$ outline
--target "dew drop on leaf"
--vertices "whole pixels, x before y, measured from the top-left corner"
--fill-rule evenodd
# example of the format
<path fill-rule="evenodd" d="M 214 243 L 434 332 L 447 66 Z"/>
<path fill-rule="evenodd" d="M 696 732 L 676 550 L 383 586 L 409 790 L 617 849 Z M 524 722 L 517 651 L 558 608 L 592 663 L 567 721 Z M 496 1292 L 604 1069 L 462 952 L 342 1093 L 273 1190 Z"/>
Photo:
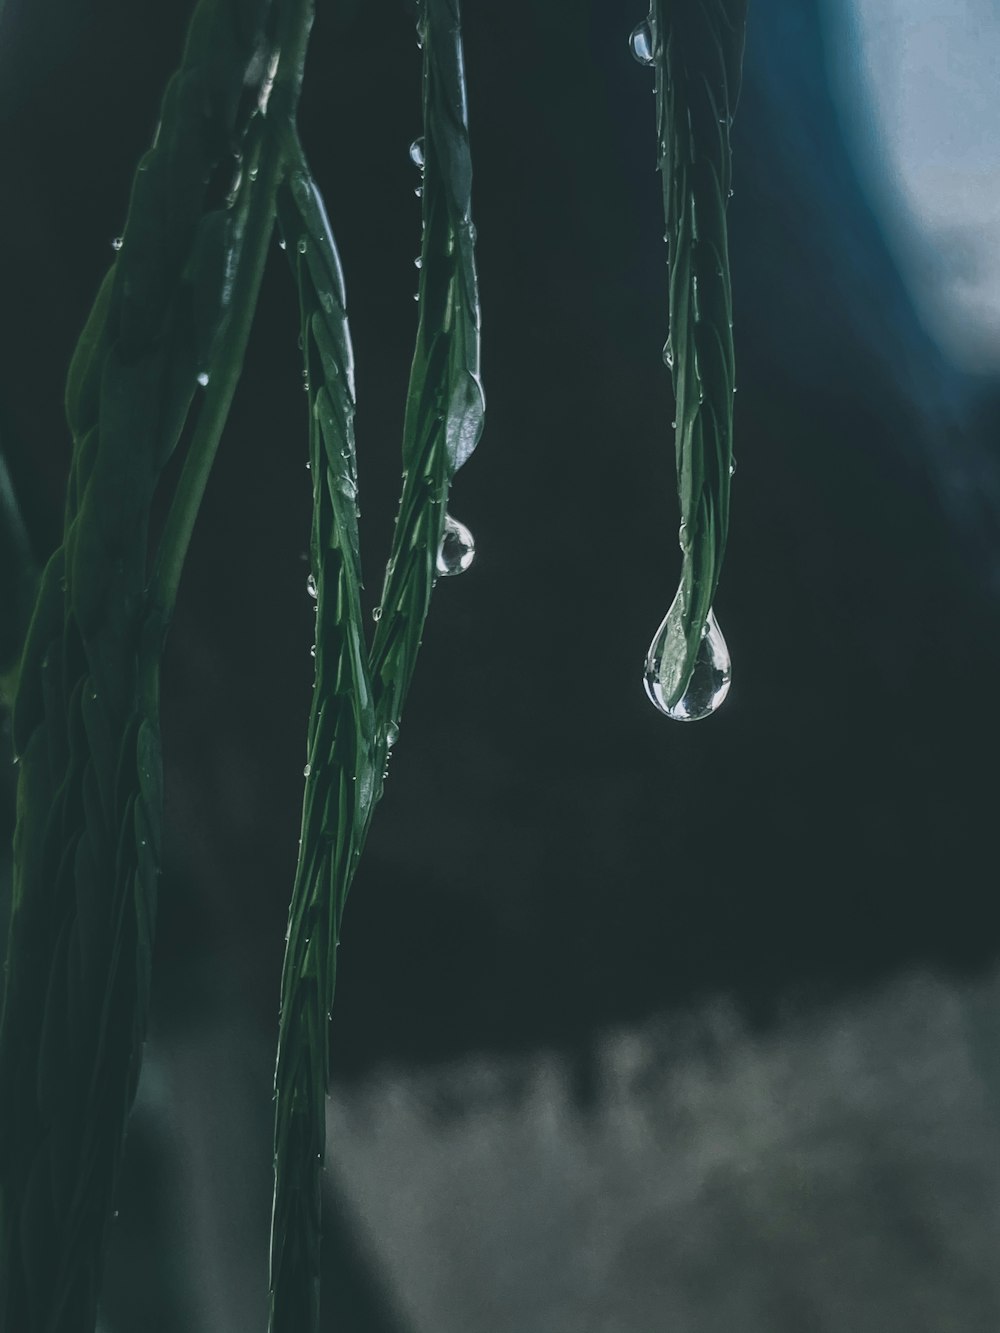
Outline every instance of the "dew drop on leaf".
<path fill-rule="evenodd" d="M 373 620 L 377 623 L 382 619 L 383 609 L 381 605 L 378 605 L 373 608 L 372 615 Z"/>
<path fill-rule="evenodd" d="M 731 684 L 731 663 L 728 648 L 714 613 L 710 611 L 702 635 L 693 671 L 679 700 L 670 706 L 668 702 L 676 687 L 676 673 L 685 656 L 686 646 L 681 620 L 672 607 L 654 637 L 647 654 L 644 683 L 647 694 L 657 709 L 675 721 L 691 721 L 700 720 L 714 713 L 726 698 Z"/>
<path fill-rule="evenodd" d="M 307 778 L 311 775 L 311 765 L 307 762 L 303 770 L 303 776 Z"/>
<path fill-rule="evenodd" d="M 442 577 L 454 576 L 467 570 L 472 563 L 475 555 L 475 541 L 468 528 L 450 515 L 446 513 L 443 533 L 436 560 L 436 573 Z"/>
<path fill-rule="evenodd" d="M 203 371 L 197 375 L 197 382 L 199 386 L 206 387 L 209 382 L 209 372 Z"/>
<path fill-rule="evenodd" d="M 425 162 L 424 147 L 424 140 L 423 136 L 418 136 L 411 144 L 409 148 L 409 156 L 414 165 L 423 170 Z"/>
<path fill-rule="evenodd" d="M 309 245 L 305 237 L 298 239 L 297 248 L 299 254 L 305 254 Z"/>
<path fill-rule="evenodd" d="M 318 598 L 318 586 L 314 576 L 311 572 L 307 579 L 307 591 L 310 597 L 314 599 Z"/>
<path fill-rule="evenodd" d="M 648 20 L 644 19 L 635 27 L 630 35 L 629 44 L 633 56 L 641 65 L 650 66 L 654 64 L 652 31 Z"/>
<path fill-rule="evenodd" d="M 111 242 L 111 248 L 116 252 L 121 250 L 123 243 L 123 238 L 120 236 L 114 238 Z"/>

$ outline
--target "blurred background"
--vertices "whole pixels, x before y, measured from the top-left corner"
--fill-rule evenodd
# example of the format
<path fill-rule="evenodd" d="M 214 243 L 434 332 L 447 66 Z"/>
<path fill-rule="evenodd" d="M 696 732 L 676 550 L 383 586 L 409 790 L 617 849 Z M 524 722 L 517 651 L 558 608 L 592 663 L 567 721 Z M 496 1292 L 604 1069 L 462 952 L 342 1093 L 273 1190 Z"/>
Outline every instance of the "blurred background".
<path fill-rule="evenodd" d="M 691 727 L 654 712 L 640 686 L 644 654 L 678 578 L 662 214 L 653 130 L 652 74 L 630 58 L 626 38 L 643 13 L 606 0 L 465 0 L 488 417 L 481 448 L 456 480 L 450 508 L 477 536 L 471 571 L 438 587 L 383 804 L 346 912 L 332 1045 L 324 1327 L 346 1333 L 882 1333 L 994 1333 L 1000 1325 L 1000 922 L 995 885 L 1000 568 L 1000 13 L 990 0 L 751 0 L 743 94 L 734 128 L 735 194 L 730 207 L 738 391 L 732 537 L 716 608 L 734 659 L 733 690 L 718 715 Z M 276 245 L 242 385 L 191 550 L 163 678 L 168 831 L 152 1023 L 107 1280 L 102 1333 L 236 1333 L 265 1328 L 272 1074 L 281 950 L 296 849 L 311 671 L 312 604 L 305 587 L 310 498 L 293 284 Z M 68 358 L 124 220 L 132 168 L 154 132 L 162 87 L 180 57 L 188 6 L 105 0 L 7 0 L 0 31 L 3 340 L 2 447 L 40 561 L 57 542 L 69 447 L 60 404 Z M 319 3 L 303 100 L 302 130 L 343 255 L 357 359 L 363 553 L 369 606 L 376 603 L 394 513 L 405 386 L 416 321 L 417 175 L 406 150 L 421 128 L 413 15 L 403 4 Z M 13 786 L 5 768 L 2 817 L 8 846 Z"/>

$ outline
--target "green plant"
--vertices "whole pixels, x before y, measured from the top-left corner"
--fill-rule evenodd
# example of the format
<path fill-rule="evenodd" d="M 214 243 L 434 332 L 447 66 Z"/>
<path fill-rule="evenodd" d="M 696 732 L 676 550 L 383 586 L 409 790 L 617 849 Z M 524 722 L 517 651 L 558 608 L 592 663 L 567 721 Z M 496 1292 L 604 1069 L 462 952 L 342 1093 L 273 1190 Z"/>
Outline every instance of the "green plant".
<path fill-rule="evenodd" d="M 289 915 L 275 1081 L 275 1188 L 271 1252 L 271 1327 L 277 1333 L 316 1330 L 330 1012 L 342 912 L 386 777 L 436 578 L 465 568 L 472 539 L 446 512 L 450 480 L 476 447 L 483 423 L 470 158 L 458 0 L 421 0 L 418 29 L 423 55 L 423 217 L 419 320 L 402 440 L 403 489 L 375 628 L 369 642 L 361 611 L 352 357 L 341 268 L 326 212 L 297 133 L 296 114 L 312 13 L 309 0 L 198 0 L 180 67 L 166 89 L 156 139 L 136 170 L 126 229 L 69 367 L 65 407 L 74 447 L 62 543 L 46 566 L 18 668 L 21 627 L 12 615 L 0 663 L 5 691 L 17 686 L 12 732 L 20 766 L 13 897 L 0 1028 L 0 1305 L 1 1333 L 84 1333 L 94 1327 L 103 1254 L 146 1023 L 162 816 L 158 673 L 188 544 L 237 384 L 276 222 L 298 287 L 313 491 L 310 586 L 316 600 L 315 686 L 308 730 L 302 834 Z M 667 223 L 672 242 L 671 339 L 678 410 L 678 474 L 688 535 L 668 677 L 657 675 L 668 709 L 682 698 L 695 670 L 725 544 L 731 441 L 732 348 L 725 215 L 729 179 L 728 122 L 738 81 L 744 6 L 719 0 L 680 7 L 656 0 L 648 23 L 649 61 L 658 67 L 657 115 Z M 9 487 L 0 474 L 2 533 L 19 571 L 12 583 L 22 604 L 34 582 Z M 185 458 L 161 528 L 151 519 L 166 463 L 181 446 Z"/>

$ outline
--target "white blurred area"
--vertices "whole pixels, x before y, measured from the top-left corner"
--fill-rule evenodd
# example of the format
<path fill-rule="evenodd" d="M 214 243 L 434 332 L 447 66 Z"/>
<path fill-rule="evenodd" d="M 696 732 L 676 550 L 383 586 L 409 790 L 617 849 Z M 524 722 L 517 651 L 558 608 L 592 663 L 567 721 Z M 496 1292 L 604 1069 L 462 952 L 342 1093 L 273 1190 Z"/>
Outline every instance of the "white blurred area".
<path fill-rule="evenodd" d="M 1000 372 L 1000 5 L 994 0 L 851 0 L 843 7 L 839 1 L 830 7 L 833 88 L 861 178 L 926 330 L 958 368 L 983 375 Z"/>

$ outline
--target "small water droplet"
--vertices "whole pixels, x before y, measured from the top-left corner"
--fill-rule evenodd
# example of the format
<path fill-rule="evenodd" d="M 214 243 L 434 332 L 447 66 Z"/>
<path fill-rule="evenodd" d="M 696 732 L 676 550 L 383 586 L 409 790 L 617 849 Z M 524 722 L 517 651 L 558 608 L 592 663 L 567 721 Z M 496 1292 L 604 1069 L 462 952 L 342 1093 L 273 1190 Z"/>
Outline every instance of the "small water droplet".
<path fill-rule="evenodd" d="M 648 19 L 643 19 L 633 30 L 630 35 L 629 44 L 633 56 L 641 65 L 650 66 L 654 63 L 652 31 Z"/>
<path fill-rule="evenodd" d="M 316 644 L 313 644 L 310 648 L 310 656 L 315 659 L 317 654 Z"/>
<path fill-rule="evenodd" d="M 299 254 L 305 254 L 308 247 L 307 238 L 303 237 L 298 240 L 297 249 Z"/>
<path fill-rule="evenodd" d="M 287 246 L 286 240 L 282 237 L 278 237 L 278 245 L 281 250 L 286 250 Z"/>
<path fill-rule="evenodd" d="M 419 186 L 414 189 L 415 196 L 419 198 L 422 197 L 423 191 L 422 186 Z"/>
<path fill-rule="evenodd" d="M 209 372 L 203 371 L 197 375 L 197 382 L 199 386 L 206 387 L 209 382 Z"/>
<path fill-rule="evenodd" d="M 674 364 L 674 359 L 671 339 L 669 335 L 664 345 L 662 354 L 663 362 L 668 368 L 672 369 Z"/>
<path fill-rule="evenodd" d="M 446 513 L 443 533 L 436 561 L 436 573 L 442 577 L 454 576 L 467 570 L 472 563 L 475 555 L 475 541 L 469 529 L 450 515 Z"/>
<path fill-rule="evenodd" d="M 667 701 L 675 694 L 678 683 L 676 676 L 684 661 L 686 648 L 678 597 L 659 628 L 651 644 L 646 658 L 644 684 L 648 697 L 661 712 L 675 721 L 700 720 L 715 712 L 726 698 L 731 684 L 731 663 L 727 645 L 713 611 L 709 613 L 702 635 L 693 670 L 680 699 L 670 706 Z"/>
<path fill-rule="evenodd" d="M 306 763 L 303 770 L 303 776 L 307 778 L 311 775 L 311 765 L 308 763 Z"/>
<path fill-rule="evenodd" d="M 313 574 L 311 572 L 307 579 L 307 583 L 306 585 L 309 596 L 314 599 L 318 599 L 318 587 L 317 582 Z"/>
<path fill-rule="evenodd" d="M 259 172 L 259 168 L 256 164 L 250 168 L 249 173 L 249 178 L 251 182 L 256 181 Z"/>
<path fill-rule="evenodd" d="M 386 729 L 386 735 L 385 737 L 387 749 L 391 750 L 398 740 L 399 732 L 398 724 L 394 721 L 390 721 Z"/>
<path fill-rule="evenodd" d="M 737 464 L 735 457 L 731 459 L 729 472 L 730 478 L 734 475 L 736 470 Z"/>
<path fill-rule="evenodd" d="M 425 142 L 423 136 L 418 136 L 411 144 L 409 148 L 409 156 L 414 165 L 422 170 L 425 164 L 425 156 L 424 152 Z"/>
<path fill-rule="evenodd" d="M 123 243 L 123 237 L 117 236 L 111 242 L 111 248 L 116 252 L 121 250 Z"/>
<path fill-rule="evenodd" d="M 422 256 L 417 256 L 414 260 L 414 266 L 418 269 L 422 269 Z"/>
<path fill-rule="evenodd" d="M 378 605 L 373 608 L 372 615 L 373 621 L 377 623 L 382 619 L 383 609 L 381 605 Z"/>

